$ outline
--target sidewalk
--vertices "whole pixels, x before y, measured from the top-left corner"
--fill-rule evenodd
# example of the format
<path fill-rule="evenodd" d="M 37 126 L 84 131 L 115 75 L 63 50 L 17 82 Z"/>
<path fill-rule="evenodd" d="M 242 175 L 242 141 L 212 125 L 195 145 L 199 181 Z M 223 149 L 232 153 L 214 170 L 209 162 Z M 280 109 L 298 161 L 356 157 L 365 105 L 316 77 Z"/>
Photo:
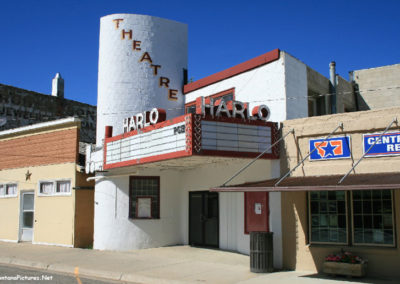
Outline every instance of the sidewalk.
<path fill-rule="evenodd" d="M 317 276 L 310 272 L 278 272 L 267 274 L 261 274 L 251 273 L 249 267 L 249 256 L 217 250 L 194 248 L 187 246 L 178 246 L 138 250 L 123 252 L 90 250 L 49 246 L 34 245 L 27 243 L 12 243 L 0 242 L 0 264 L 9 264 L 36 268 L 56 272 L 60 272 L 73 274 L 78 271 L 80 276 L 94 277 L 140 283 L 249 283 L 253 284 L 264 283 L 343 283 L 360 282 L 360 280 L 343 278 L 329 279 L 323 276 Z M 396 283 L 391 281 L 377 281 L 362 279 L 363 283 Z"/>

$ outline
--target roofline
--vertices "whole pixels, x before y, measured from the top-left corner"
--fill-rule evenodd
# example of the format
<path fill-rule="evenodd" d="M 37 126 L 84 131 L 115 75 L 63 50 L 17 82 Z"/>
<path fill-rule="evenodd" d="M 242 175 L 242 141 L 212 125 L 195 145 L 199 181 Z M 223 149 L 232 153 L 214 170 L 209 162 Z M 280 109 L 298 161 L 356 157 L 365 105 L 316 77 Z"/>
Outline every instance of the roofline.
<path fill-rule="evenodd" d="M 19 87 L 14 86 L 1 83 L 0 82 L 0 87 L 3 86 L 14 89 L 27 92 L 30 94 L 35 95 L 45 96 L 54 100 L 60 99 L 61 98 L 53 96 L 50 94 L 40 93 L 36 91 L 26 89 Z M 64 100 L 76 103 L 87 106 L 93 107 L 97 109 L 97 106 L 95 105 L 90 104 L 82 102 L 76 100 L 70 99 L 64 97 L 64 98 L 61 99 Z"/>
<path fill-rule="evenodd" d="M 206 77 L 198 80 L 194 82 L 184 85 L 183 89 L 183 93 L 185 94 L 207 86 L 226 79 L 255 68 L 269 63 L 279 59 L 280 55 L 280 49 L 275 49 L 271 51 L 229 68 Z"/>
<path fill-rule="evenodd" d="M 0 137 L 30 131 L 42 129 L 57 126 L 61 126 L 61 125 L 73 123 L 82 121 L 79 118 L 75 117 L 69 117 L 67 118 L 59 119 L 57 120 L 39 123 L 34 124 L 26 126 L 15 128 L 3 131 L 0 131 Z"/>

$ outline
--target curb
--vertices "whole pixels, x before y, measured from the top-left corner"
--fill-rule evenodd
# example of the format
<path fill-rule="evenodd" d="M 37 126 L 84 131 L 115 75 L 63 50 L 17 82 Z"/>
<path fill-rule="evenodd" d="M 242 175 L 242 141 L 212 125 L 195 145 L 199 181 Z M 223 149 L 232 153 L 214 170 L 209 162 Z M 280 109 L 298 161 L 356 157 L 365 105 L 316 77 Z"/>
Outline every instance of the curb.
<path fill-rule="evenodd" d="M 129 273 L 124 274 L 119 272 L 105 271 L 85 268 L 75 267 L 58 263 L 50 264 L 46 264 L 41 262 L 37 262 L 30 260 L 17 259 L 15 258 L 0 257 L 0 264 L 16 266 L 28 268 L 34 268 L 51 272 L 68 274 L 74 276 L 93 278 L 101 280 L 126 281 L 124 282 L 140 283 L 169 284 L 174 283 L 179 284 L 190 283 L 192 282 L 169 279 L 170 280 L 158 278 Z"/>

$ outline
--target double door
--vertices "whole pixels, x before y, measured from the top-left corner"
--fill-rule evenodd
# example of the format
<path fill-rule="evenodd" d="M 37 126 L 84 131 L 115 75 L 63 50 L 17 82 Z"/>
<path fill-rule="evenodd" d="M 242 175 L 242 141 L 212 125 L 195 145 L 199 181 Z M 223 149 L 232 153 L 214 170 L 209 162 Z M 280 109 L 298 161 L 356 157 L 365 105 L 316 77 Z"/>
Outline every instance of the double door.
<path fill-rule="evenodd" d="M 205 191 L 199 191 L 197 192 L 189 192 L 189 244 L 194 246 L 217 247 L 219 246 L 219 204 L 218 193 Z"/>

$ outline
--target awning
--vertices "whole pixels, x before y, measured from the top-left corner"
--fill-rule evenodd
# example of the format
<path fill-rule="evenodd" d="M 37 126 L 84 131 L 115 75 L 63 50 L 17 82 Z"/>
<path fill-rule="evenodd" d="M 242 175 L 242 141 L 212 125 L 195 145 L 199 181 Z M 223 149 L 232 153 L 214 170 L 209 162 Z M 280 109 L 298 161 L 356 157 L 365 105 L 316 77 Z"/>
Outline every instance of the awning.
<path fill-rule="evenodd" d="M 400 189 L 400 173 L 370 173 L 368 174 L 354 174 L 350 175 L 338 186 L 338 182 L 342 177 L 344 175 L 315 176 L 289 177 L 282 181 L 278 186 L 274 186 L 279 179 L 273 179 L 257 182 L 253 182 L 230 186 L 211 188 L 210 191 L 219 192 L 257 192 L 261 191 L 272 192 L 285 192 L 308 191 L 323 191 L 346 190 L 373 190 L 396 189 Z"/>

